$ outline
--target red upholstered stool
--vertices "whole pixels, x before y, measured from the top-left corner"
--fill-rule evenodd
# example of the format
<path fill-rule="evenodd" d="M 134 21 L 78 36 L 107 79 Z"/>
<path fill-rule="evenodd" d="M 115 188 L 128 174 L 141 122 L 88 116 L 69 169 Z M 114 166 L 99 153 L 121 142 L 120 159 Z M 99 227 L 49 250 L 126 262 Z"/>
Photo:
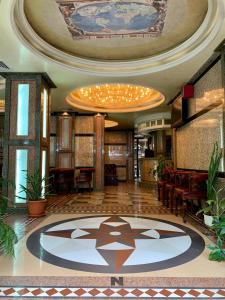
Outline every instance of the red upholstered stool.
<path fill-rule="evenodd" d="M 176 171 L 173 169 L 171 169 L 169 173 L 168 180 L 168 181 L 165 185 L 165 194 L 164 203 L 166 207 L 170 207 L 169 206 L 171 202 L 171 198 L 173 197 L 173 191 L 175 184 L 175 177 Z"/>
<path fill-rule="evenodd" d="M 208 177 L 208 173 L 197 173 L 199 174 L 194 174 L 190 176 L 189 184 L 189 188 L 188 192 L 184 191 L 181 198 L 181 209 L 183 217 L 183 221 L 186 222 L 187 214 L 193 214 L 193 203 L 197 203 L 198 207 L 201 207 L 201 201 L 207 198 L 207 191 L 206 182 Z"/>
<path fill-rule="evenodd" d="M 165 187 L 168 182 L 169 184 L 169 181 L 170 173 L 172 169 L 170 168 L 165 168 L 162 176 L 162 180 L 161 178 L 158 182 L 158 200 L 162 202 L 163 205 L 166 205 L 165 191 Z"/>
<path fill-rule="evenodd" d="M 189 181 L 190 177 L 193 173 L 192 171 L 178 170 L 176 176 L 177 180 L 176 181 L 176 185 L 174 188 L 173 196 L 171 206 L 170 205 L 172 214 L 173 213 L 175 209 L 175 214 L 178 215 L 178 207 L 179 199 L 183 199 L 184 194 L 188 193 L 189 191 Z"/>

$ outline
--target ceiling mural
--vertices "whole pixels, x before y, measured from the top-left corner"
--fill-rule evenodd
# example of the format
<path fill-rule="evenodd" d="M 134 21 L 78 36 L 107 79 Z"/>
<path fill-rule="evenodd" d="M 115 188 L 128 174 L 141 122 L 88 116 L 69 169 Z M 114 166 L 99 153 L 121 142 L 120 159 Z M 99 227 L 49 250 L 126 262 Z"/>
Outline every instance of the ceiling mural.
<path fill-rule="evenodd" d="M 23 28 L 19 28 L 21 33 L 28 35 L 28 41 L 34 45 L 39 44 L 38 48 L 46 47 L 41 51 L 46 54 L 46 50 L 54 53 L 50 56 L 56 56 L 54 49 L 58 50 L 67 55 L 71 55 L 77 58 L 86 58 L 95 60 L 112 61 L 114 60 L 125 61 L 154 57 L 157 55 L 166 53 L 170 50 L 174 50 L 184 42 L 194 35 L 204 21 L 208 10 L 208 0 L 130 0 L 32 0 L 25 0 L 17 3 L 25 3 L 18 13 L 18 17 L 16 21 L 16 26 L 22 22 Z M 23 20 L 27 20 L 27 24 L 23 24 Z M 20 16 L 24 13 L 25 19 Z M 28 30 L 30 25 L 33 30 Z"/>
<path fill-rule="evenodd" d="M 126 36 L 133 37 L 139 36 L 143 37 L 148 36 L 159 36 L 163 30 L 167 8 L 167 0 L 147 0 L 139 2 L 135 1 L 120 0 L 100 1 L 80 1 L 78 0 L 74 1 L 56 0 L 57 3 L 65 21 L 67 27 L 73 38 L 74 39 L 106 38 L 110 38 L 114 36 L 118 37 L 118 36 L 122 37 Z"/>

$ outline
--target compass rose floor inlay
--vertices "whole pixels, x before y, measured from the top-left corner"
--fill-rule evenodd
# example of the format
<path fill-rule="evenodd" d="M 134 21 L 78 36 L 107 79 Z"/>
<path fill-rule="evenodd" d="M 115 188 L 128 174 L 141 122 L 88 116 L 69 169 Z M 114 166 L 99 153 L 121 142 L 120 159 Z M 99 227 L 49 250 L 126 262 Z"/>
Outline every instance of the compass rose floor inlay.
<path fill-rule="evenodd" d="M 197 257 L 204 250 L 205 246 L 203 238 L 193 230 L 185 226 L 164 220 L 144 217 L 106 215 L 104 216 L 97 216 L 74 218 L 52 223 L 37 230 L 31 234 L 27 241 L 27 247 L 32 254 L 44 261 L 60 267 L 83 271 L 105 273 L 127 273 L 146 272 L 168 268 L 183 264 Z"/>

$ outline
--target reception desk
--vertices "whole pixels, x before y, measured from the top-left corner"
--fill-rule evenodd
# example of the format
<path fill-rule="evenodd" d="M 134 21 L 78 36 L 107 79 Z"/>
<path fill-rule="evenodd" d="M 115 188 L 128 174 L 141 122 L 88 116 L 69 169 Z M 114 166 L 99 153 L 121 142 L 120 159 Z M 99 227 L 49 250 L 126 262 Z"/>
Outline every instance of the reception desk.
<path fill-rule="evenodd" d="M 156 158 L 141 158 L 140 161 L 140 166 L 141 182 L 147 182 L 156 184 L 156 180 L 153 175 L 153 170 L 156 169 L 156 168 L 158 164 L 158 159 Z"/>

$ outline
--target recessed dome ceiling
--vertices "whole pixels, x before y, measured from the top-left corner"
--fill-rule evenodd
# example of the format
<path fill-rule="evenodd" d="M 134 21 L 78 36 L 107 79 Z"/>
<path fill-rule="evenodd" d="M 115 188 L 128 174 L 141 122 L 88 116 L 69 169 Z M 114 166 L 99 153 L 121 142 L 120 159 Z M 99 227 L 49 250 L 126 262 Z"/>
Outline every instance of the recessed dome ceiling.
<path fill-rule="evenodd" d="M 94 85 L 76 89 L 71 92 L 66 98 L 67 103 L 76 108 L 90 111 L 103 112 L 128 112 L 139 111 L 149 109 L 158 106 L 164 102 L 165 98 L 160 92 L 154 89 L 141 86 L 125 84 L 104 84 L 102 85 Z"/>
<path fill-rule="evenodd" d="M 24 0 L 24 9 L 27 20 L 35 32 L 44 40 L 49 44 L 62 51 L 75 56 L 103 60 L 129 60 L 154 56 L 165 52 L 178 46 L 194 34 L 202 23 L 206 15 L 208 7 L 208 0 L 135 0 L 131 1 L 123 0 L 106 0 L 92 1 L 78 0 L 74 1 L 70 0 L 40 0 L 36 1 Z"/>

